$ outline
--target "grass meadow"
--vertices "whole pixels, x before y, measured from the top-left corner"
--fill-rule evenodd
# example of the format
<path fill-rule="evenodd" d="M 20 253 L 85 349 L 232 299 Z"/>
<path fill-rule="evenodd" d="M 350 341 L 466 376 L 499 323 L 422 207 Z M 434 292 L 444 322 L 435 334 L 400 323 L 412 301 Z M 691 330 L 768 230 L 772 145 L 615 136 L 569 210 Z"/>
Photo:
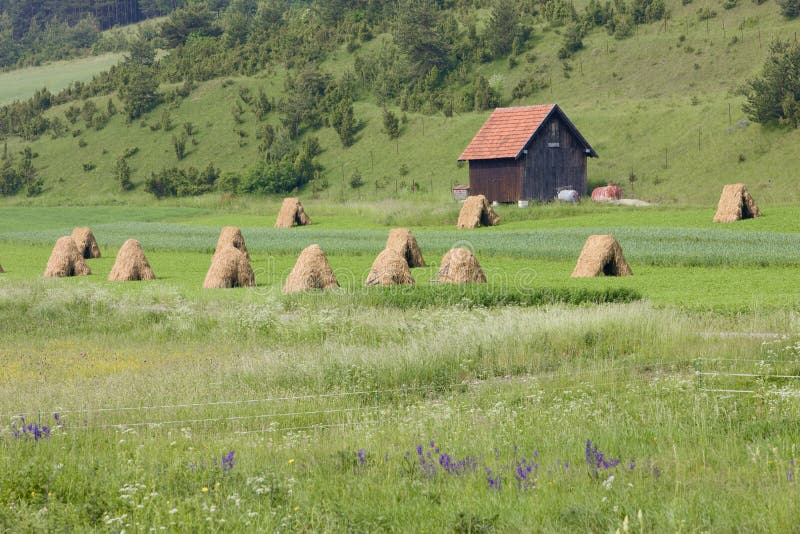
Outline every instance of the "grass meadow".
<path fill-rule="evenodd" d="M 459 232 L 451 226 L 455 208 L 393 203 L 306 204 L 314 225 L 282 232 L 272 228 L 277 203 L 244 200 L 222 208 L 210 197 L 182 206 L 57 208 L 3 207 L 0 217 L 0 379 L 0 531 L 353 531 L 519 532 L 540 531 L 790 531 L 798 514 L 799 376 L 797 219 L 795 207 L 765 209 L 765 217 L 724 226 L 710 224 L 713 210 L 694 208 L 559 207 L 501 208 L 502 226 Z M 412 225 L 429 267 L 412 270 L 418 286 L 401 289 L 362 288 L 362 282 L 392 223 Z M 200 288 L 221 225 L 240 224 L 253 260 L 257 288 L 206 291 Z M 79 223 L 92 226 L 104 256 L 89 262 L 94 274 L 68 280 L 41 277 L 53 241 Z M 569 276 L 586 235 L 613 230 L 633 268 L 633 277 L 574 280 Z M 279 290 L 300 249 L 315 241 L 323 247 L 342 287 L 332 292 L 284 296 Z M 430 283 L 442 255 L 453 245 L 473 247 L 490 281 L 485 287 L 443 287 Z M 106 282 L 117 248 L 129 237 L 139 238 L 159 279 L 142 283 Z"/>

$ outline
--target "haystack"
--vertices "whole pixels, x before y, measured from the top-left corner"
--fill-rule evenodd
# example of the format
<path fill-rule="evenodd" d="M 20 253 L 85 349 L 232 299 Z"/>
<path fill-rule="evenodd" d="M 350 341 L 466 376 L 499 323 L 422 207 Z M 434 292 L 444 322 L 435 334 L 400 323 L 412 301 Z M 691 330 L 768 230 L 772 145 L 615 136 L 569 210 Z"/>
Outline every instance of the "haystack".
<path fill-rule="evenodd" d="M 406 261 L 396 250 L 384 249 L 377 257 L 373 263 L 371 269 L 365 282 L 366 286 L 379 285 L 385 286 L 396 285 L 413 285 L 415 282 Z"/>
<path fill-rule="evenodd" d="M 311 220 L 305 213 L 302 204 L 298 198 L 290 197 L 284 199 L 275 224 L 275 228 L 290 228 L 294 226 L 303 226 L 311 224 Z"/>
<path fill-rule="evenodd" d="M 89 227 L 76 227 L 72 232 L 71 236 L 75 243 L 79 252 L 84 259 L 92 259 L 101 257 L 101 253 L 94 235 Z"/>
<path fill-rule="evenodd" d="M 57 240 L 52 251 L 45 270 L 44 276 L 49 277 L 64 277 L 86 275 L 91 274 L 91 271 L 83 257 L 79 251 L 72 237 L 68 236 L 64 236 Z"/>
<path fill-rule="evenodd" d="M 494 211 L 484 195 L 470 196 L 465 200 L 460 212 L 457 224 L 457 228 L 462 229 L 470 229 L 482 226 L 493 226 L 499 223 L 499 217 Z"/>
<path fill-rule="evenodd" d="M 452 248 L 443 258 L 437 276 L 438 283 L 462 284 L 469 283 L 486 283 L 487 279 L 480 266 L 476 257 L 470 250 L 463 248 Z"/>
<path fill-rule="evenodd" d="M 218 239 L 214 254 L 221 250 L 227 246 L 231 246 L 242 251 L 246 255 L 249 261 L 250 257 L 241 231 L 238 227 L 230 226 L 225 226 L 222 230 Z"/>
<path fill-rule="evenodd" d="M 255 285 L 255 277 L 248 258 L 244 252 L 232 246 L 226 246 L 212 257 L 212 261 L 203 284 L 203 288 L 218 288 L 251 287 Z"/>
<path fill-rule="evenodd" d="M 117 254 L 115 263 L 108 277 L 109 281 L 126 281 L 155 280 L 155 275 L 143 251 L 139 241 L 132 239 L 127 239 Z"/>
<path fill-rule="evenodd" d="M 330 266 L 322 249 L 316 244 L 312 244 L 302 251 L 294 267 L 286 281 L 283 292 L 288 293 L 317 289 L 321 290 L 339 287 L 337 280 Z"/>
<path fill-rule="evenodd" d="M 410 268 L 419 267 L 425 267 L 425 263 L 419 245 L 410 230 L 403 228 L 397 228 L 390 231 L 385 248 L 394 250 L 404 257 L 407 263 Z"/>
<path fill-rule="evenodd" d="M 725 185 L 719 200 L 718 208 L 713 220 L 715 222 L 734 222 L 738 220 L 759 217 L 761 213 L 743 183 Z"/>
<path fill-rule="evenodd" d="M 624 257 L 621 247 L 613 235 L 591 235 L 587 240 L 582 250 L 576 266 L 571 277 L 594 277 L 602 275 L 611 276 L 625 276 L 634 274 Z"/>

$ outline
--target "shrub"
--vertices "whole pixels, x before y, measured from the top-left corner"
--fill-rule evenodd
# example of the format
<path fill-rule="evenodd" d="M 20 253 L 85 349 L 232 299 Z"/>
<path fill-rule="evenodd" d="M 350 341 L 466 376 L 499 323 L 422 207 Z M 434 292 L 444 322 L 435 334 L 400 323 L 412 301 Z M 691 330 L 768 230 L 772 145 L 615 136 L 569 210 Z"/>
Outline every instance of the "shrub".
<path fill-rule="evenodd" d="M 212 191 L 219 176 L 219 171 L 211 162 L 202 172 L 193 167 L 184 170 L 175 167 L 163 169 L 157 173 L 152 173 L 150 178 L 146 182 L 146 190 L 159 198 L 171 196 L 194 196 Z"/>
<path fill-rule="evenodd" d="M 115 177 L 120 186 L 123 191 L 127 191 L 133 189 L 134 186 L 131 180 L 131 170 L 127 162 L 126 155 L 121 157 L 117 158 L 115 166 Z"/>
<path fill-rule="evenodd" d="M 785 18 L 789 19 L 793 19 L 800 15 L 800 0 L 778 0 L 778 4 L 780 7 L 781 13 Z"/>

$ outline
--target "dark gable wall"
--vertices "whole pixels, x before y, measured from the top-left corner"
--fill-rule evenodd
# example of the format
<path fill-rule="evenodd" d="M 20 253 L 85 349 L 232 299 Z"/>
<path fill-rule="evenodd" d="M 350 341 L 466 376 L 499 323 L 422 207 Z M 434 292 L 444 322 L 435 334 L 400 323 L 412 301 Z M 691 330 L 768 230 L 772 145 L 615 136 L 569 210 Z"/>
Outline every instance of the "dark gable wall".
<path fill-rule="evenodd" d="M 522 198 L 527 199 L 548 201 L 556 197 L 558 190 L 563 188 L 574 189 L 582 196 L 586 195 L 587 183 L 586 161 L 587 156 L 581 143 L 572 133 L 568 126 L 563 122 L 558 114 L 554 114 L 527 147 L 528 152 L 523 161 L 524 169 Z"/>

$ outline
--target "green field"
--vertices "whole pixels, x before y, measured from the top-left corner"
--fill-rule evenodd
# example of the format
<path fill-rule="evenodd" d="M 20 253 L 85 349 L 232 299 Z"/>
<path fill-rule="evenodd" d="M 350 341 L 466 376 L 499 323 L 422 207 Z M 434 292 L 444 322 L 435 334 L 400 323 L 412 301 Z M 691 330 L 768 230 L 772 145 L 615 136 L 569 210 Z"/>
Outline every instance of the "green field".
<path fill-rule="evenodd" d="M 277 203 L 246 201 L 232 209 L 212 205 L 145 207 L 3 208 L 0 212 L 0 359 L 0 525 L 10 531 L 71 529 L 201 531 L 281 530 L 328 531 L 528 531 L 533 523 L 542 531 L 685 531 L 790 531 L 797 513 L 798 375 L 800 364 L 795 325 L 799 299 L 796 208 L 766 208 L 762 218 L 722 226 L 709 223 L 714 210 L 579 206 L 500 209 L 508 224 L 458 232 L 445 220 L 456 212 L 412 203 L 331 205 L 309 201 L 310 227 L 279 231 L 272 228 Z M 363 288 L 363 280 L 390 227 L 383 220 L 390 211 L 427 224 L 414 228 L 429 267 L 413 269 L 417 288 Z M 206 291 L 200 288 L 221 225 L 240 224 L 253 260 L 256 288 Z M 104 256 L 89 262 L 93 275 L 69 279 L 42 278 L 52 241 L 78 224 L 91 225 Z M 569 275 L 586 234 L 611 230 L 618 236 L 635 273 L 633 277 L 573 280 Z M 286 296 L 279 290 L 300 249 L 313 241 L 322 244 L 342 287 L 337 291 Z M 484 287 L 443 287 L 430 283 L 443 253 L 456 243 L 474 248 L 490 282 Z M 155 282 L 113 283 L 105 280 L 119 245 L 130 236 L 140 239 L 158 278 Z"/>
<path fill-rule="evenodd" d="M 110 53 L 67 61 L 52 62 L 45 65 L 9 71 L 0 73 L 0 105 L 8 104 L 16 100 L 25 100 L 31 97 L 35 91 L 45 87 L 55 94 L 75 81 L 85 82 L 90 80 L 96 75 L 107 70 L 121 60 L 123 54 Z"/>

